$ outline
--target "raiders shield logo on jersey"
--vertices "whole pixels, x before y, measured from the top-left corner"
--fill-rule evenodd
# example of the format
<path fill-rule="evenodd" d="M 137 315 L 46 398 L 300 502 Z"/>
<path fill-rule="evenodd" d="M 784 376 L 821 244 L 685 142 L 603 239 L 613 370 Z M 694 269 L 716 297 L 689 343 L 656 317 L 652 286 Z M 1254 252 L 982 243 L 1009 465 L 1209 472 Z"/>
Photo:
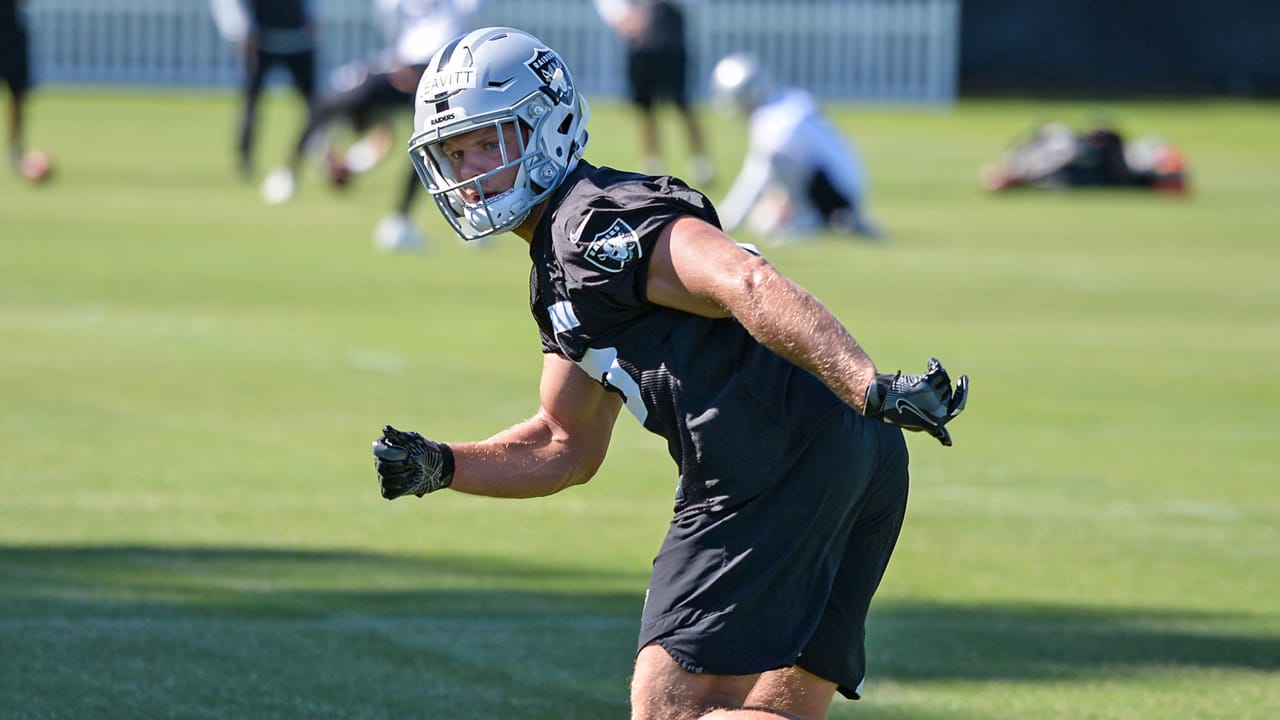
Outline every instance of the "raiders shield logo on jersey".
<path fill-rule="evenodd" d="M 619 218 L 612 223 L 607 230 L 596 235 L 584 253 L 585 258 L 593 264 L 608 272 L 620 272 L 630 263 L 642 256 L 642 249 L 637 234 L 629 224 Z"/>

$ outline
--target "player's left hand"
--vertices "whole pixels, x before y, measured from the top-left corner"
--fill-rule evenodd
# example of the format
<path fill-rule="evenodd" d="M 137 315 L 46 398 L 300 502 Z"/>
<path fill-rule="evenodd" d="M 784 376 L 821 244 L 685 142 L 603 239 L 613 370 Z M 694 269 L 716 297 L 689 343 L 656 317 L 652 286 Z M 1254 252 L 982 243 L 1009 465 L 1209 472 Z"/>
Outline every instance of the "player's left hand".
<path fill-rule="evenodd" d="M 405 432 L 386 424 L 381 438 L 373 442 L 372 449 L 383 497 L 390 500 L 408 494 L 421 495 L 448 487 L 453 479 L 454 463 L 451 449 L 445 444 L 432 441 L 415 432 Z"/>
<path fill-rule="evenodd" d="M 946 425 L 964 409 L 967 400 L 968 376 L 960 376 L 953 391 L 948 373 L 937 359 L 932 358 L 924 375 L 878 374 L 868 387 L 864 415 L 879 419 L 907 430 L 928 432 L 945 446 L 952 446 L 952 441 Z"/>

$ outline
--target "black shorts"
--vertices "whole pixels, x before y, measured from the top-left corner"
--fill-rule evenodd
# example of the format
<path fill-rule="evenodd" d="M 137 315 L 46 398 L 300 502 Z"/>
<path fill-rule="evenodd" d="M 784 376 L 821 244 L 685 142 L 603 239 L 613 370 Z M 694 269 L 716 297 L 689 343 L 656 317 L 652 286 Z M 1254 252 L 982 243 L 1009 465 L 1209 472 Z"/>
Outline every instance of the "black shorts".
<path fill-rule="evenodd" d="M 628 56 L 628 78 L 631 101 L 641 108 L 649 108 L 657 101 L 665 99 L 682 108 L 687 106 L 687 60 L 685 52 L 681 50 L 641 50 L 630 52 Z"/>
<path fill-rule="evenodd" d="M 32 86 L 27 36 L 24 28 L 17 27 L 8 30 L 0 29 L 0 75 L 8 86 L 15 97 L 24 95 Z"/>
<path fill-rule="evenodd" d="M 841 408 L 831 414 L 772 485 L 752 498 L 727 497 L 715 504 L 677 513 L 655 562 L 643 612 L 639 648 L 657 642 L 687 671 L 703 674 L 749 675 L 794 665 L 836 683 L 844 696 L 857 699 L 865 672 L 865 621 L 871 600 L 888 564 L 905 515 L 908 486 L 907 451 L 901 430 Z"/>
<path fill-rule="evenodd" d="M 276 65 L 284 65 L 290 76 L 294 87 L 304 98 L 311 99 L 315 91 L 316 61 L 316 52 L 312 50 L 284 54 L 259 50 L 248 64 L 245 90 L 246 94 L 256 94 L 260 92 L 267 73 Z"/>
<path fill-rule="evenodd" d="M 851 200 L 840 193 L 832 183 L 826 173 L 819 169 L 814 174 L 809 183 L 808 190 L 809 199 L 822 216 L 829 222 L 832 220 L 833 216 L 842 211 L 852 210 L 853 206 Z"/>

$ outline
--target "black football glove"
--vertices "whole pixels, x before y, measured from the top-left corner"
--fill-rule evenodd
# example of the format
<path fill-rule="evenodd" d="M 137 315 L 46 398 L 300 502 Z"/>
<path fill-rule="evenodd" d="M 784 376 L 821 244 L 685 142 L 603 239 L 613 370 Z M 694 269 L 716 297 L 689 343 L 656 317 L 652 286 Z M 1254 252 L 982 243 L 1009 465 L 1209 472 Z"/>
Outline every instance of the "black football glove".
<path fill-rule="evenodd" d="M 949 375 L 936 358 L 929 360 L 927 371 L 922 375 L 878 374 L 867 389 L 865 415 L 913 431 L 926 431 L 946 446 L 952 446 L 951 436 L 945 426 L 963 410 L 967 399 L 968 383 L 967 376 L 960 376 L 953 391 Z"/>
<path fill-rule="evenodd" d="M 404 432 L 386 424 L 381 438 L 373 442 L 372 449 L 383 497 L 390 500 L 411 493 L 419 497 L 427 493 L 448 487 L 453 480 L 454 462 L 452 452 L 447 445 L 429 440 L 415 432 Z"/>

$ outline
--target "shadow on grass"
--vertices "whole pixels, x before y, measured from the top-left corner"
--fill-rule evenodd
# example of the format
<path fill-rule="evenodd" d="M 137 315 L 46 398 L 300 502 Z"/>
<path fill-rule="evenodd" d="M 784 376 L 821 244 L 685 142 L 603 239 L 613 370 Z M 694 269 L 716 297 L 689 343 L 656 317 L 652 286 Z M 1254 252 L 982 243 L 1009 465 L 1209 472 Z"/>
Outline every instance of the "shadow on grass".
<path fill-rule="evenodd" d="M 419 618 L 598 616 L 624 619 L 630 633 L 641 609 L 645 577 L 636 573 L 535 565 L 494 558 L 391 555 L 379 553 L 251 548 L 182 548 L 146 546 L 26 547 L 0 547 L 0 617 L 103 617 L 180 615 L 184 617 L 211 615 L 271 619 L 356 615 Z M 868 638 L 881 673 L 903 678 L 1018 679 L 1060 675 L 1074 667 L 1088 669 L 1103 664 L 1197 665 L 1264 670 L 1280 670 L 1280 637 L 1222 631 L 1249 625 L 1250 618 L 1154 608 L 1112 608 L 1036 605 L 982 605 L 877 602 L 872 611 Z"/>
<path fill-rule="evenodd" d="M 0 606 L 7 616 L 56 613 L 55 606 L 66 603 L 76 614 L 111 615 L 144 607 L 150 616 L 163 613 L 238 615 L 251 617 L 326 616 L 346 612 L 370 614 L 465 615 L 500 613 L 511 615 L 582 612 L 613 614 L 638 614 L 646 579 L 642 575 L 525 564 L 503 559 L 456 556 L 414 556 L 345 551 L 292 550 L 269 548 L 195 548 L 138 546 L 0 547 Z"/>
<path fill-rule="evenodd" d="M 646 579 L 641 574 L 523 564 L 494 558 L 417 556 L 259 548 L 51 547 L 0 547 L 0 656 L 13 659 L 0 672 L 0 694 L 17 699 L 23 717 L 59 716 L 73 702 L 71 715 L 247 716 L 399 717 L 426 712 L 433 717 L 574 718 L 625 717 L 628 676 Z M 1034 681 L 1112 676 L 1118 671 L 1177 666 L 1273 671 L 1280 668 L 1280 637 L 1248 634 L 1264 619 L 1157 609 L 883 602 L 874 606 L 869 626 L 869 653 L 873 675 L 884 680 Z"/>
<path fill-rule="evenodd" d="M 0 547 L 0 692 L 8 717 L 331 718 L 476 718 L 590 720 L 627 716 L 627 686 L 644 588 L 644 576 L 530 565 L 484 558 L 418 557 L 356 552 L 297 551 L 265 548 Z"/>
<path fill-rule="evenodd" d="M 1111 608 L 1062 606 L 1035 604 L 982 606 L 926 603 L 879 604 L 873 607 L 868 630 L 869 654 L 879 676 L 905 680 L 1030 680 L 1112 675 L 1121 667 L 1196 667 L 1269 671 L 1280 670 L 1280 635 L 1251 634 L 1249 629 L 1265 625 L 1266 619 L 1155 608 Z"/>

